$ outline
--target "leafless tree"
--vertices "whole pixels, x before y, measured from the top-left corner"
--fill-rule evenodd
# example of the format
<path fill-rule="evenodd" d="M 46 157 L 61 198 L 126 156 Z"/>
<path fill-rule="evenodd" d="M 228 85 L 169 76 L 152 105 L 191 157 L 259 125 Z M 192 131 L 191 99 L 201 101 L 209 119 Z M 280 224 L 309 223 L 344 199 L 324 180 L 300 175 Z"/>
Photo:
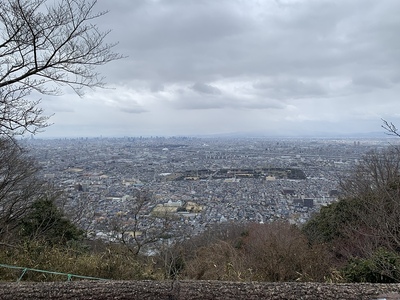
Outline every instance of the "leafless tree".
<path fill-rule="evenodd" d="M 366 257 L 371 256 L 374 251 L 379 247 L 384 247 L 391 250 L 398 251 L 400 246 L 400 147 L 391 146 L 383 150 L 377 150 L 368 152 L 354 169 L 339 183 L 343 192 L 343 201 L 357 201 L 357 208 L 354 212 L 356 220 L 350 221 L 348 226 L 343 229 L 344 234 L 352 241 L 346 250 L 346 243 L 340 242 L 343 247 L 344 253 L 348 252 L 348 257 L 356 255 Z M 386 130 L 387 134 L 400 137 L 397 127 L 392 123 L 382 119 L 383 123 L 382 128 Z"/>
<path fill-rule="evenodd" d="M 277 221 L 269 224 L 252 224 L 249 230 L 249 235 L 246 237 L 244 245 L 247 262 L 246 266 L 252 269 L 253 275 L 256 280 L 271 281 L 319 281 L 331 276 L 329 265 L 330 261 L 328 253 L 321 247 L 310 246 L 305 237 L 298 228 L 286 222 L 281 222 Z"/>
<path fill-rule="evenodd" d="M 370 193 L 374 193 L 379 189 L 385 188 L 388 183 L 399 181 L 400 167 L 400 152 L 398 147 L 389 147 L 382 151 L 374 150 L 365 154 L 359 164 L 350 171 L 348 175 L 340 180 L 340 185 L 345 197 L 351 197 L 363 195 Z"/>
<path fill-rule="evenodd" d="M 87 232 L 89 232 L 92 228 L 92 224 L 95 217 L 96 210 L 98 206 L 98 201 L 96 197 L 89 193 L 85 192 L 80 192 L 76 197 L 70 198 L 67 193 L 62 193 L 57 197 L 55 201 L 56 205 L 60 208 L 63 213 L 71 222 Z"/>
<path fill-rule="evenodd" d="M 345 226 L 344 231 L 353 243 L 350 246 L 352 252 L 357 251 L 359 256 L 368 256 L 379 247 L 384 247 L 388 249 L 397 251 L 400 247 L 400 150 L 394 146 L 381 151 L 372 151 L 365 155 L 363 159 L 350 175 L 341 183 L 342 189 L 344 192 L 342 201 L 357 201 L 357 207 L 354 211 L 355 220 L 349 220 L 349 226 Z M 355 245 L 359 241 L 358 246 Z"/>
<path fill-rule="evenodd" d="M 184 259 L 184 269 L 181 274 L 183 278 L 207 280 L 219 280 L 250 281 L 254 280 L 271 281 L 314 281 L 323 280 L 332 274 L 329 268 L 330 258 L 329 253 L 322 247 L 309 245 L 308 241 L 298 228 L 285 222 L 275 222 L 266 224 L 251 223 L 241 225 L 241 231 L 237 224 L 227 225 L 223 230 L 228 234 L 215 234 L 221 238 L 211 240 L 206 236 L 200 239 L 196 236 L 192 240 L 184 241 L 181 251 Z M 193 241 L 197 247 L 190 247 Z M 228 233 L 225 229 L 232 229 Z M 218 231 L 222 228 L 214 228 Z"/>
<path fill-rule="evenodd" d="M 35 162 L 26 155 L 25 151 L 21 148 L 13 141 L 8 138 L 4 138 L 0 140 L 0 228 L 0 240 L 2 240 L 9 234 L 18 227 L 20 220 L 30 211 L 33 202 L 43 196 L 48 192 L 48 188 L 46 184 L 37 178 L 37 168 Z"/>
<path fill-rule="evenodd" d="M 400 132 L 399 134 L 398 129 L 392 122 L 388 122 L 387 120 L 382 119 L 383 125 L 380 126 L 384 129 L 388 135 L 392 135 L 395 136 L 400 137 Z"/>
<path fill-rule="evenodd" d="M 142 251 L 144 247 L 158 242 L 162 239 L 171 237 L 171 226 L 174 219 L 173 215 L 167 211 L 154 213 L 152 210 L 155 205 L 150 192 L 146 190 L 134 190 L 131 198 L 125 200 L 124 211 L 117 215 L 112 221 L 113 232 L 119 241 L 126 245 L 133 255 L 137 256 Z"/>
<path fill-rule="evenodd" d="M 80 96 L 83 92 L 83 88 L 100 87 L 104 85 L 104 80 L 94 68 L 122 57 L 111 50 L 116 45 L 107 43 L 105 39 L 110 31 L 102 31 L 93 23 L 107 12 L 93 12 L 97 0 L 61 0 L 57 1 L 39 0 L 1 0 L 0 5 L 0 134 L 13 135 L 29 132 L 34 133 L 48 125 L 48 118 L 39 106 L 40 100 L 31 100 L 31 94 L 35 92 L 48 95 L 58 95 L 62 93 L 61 86 L 69 86 Z"/>

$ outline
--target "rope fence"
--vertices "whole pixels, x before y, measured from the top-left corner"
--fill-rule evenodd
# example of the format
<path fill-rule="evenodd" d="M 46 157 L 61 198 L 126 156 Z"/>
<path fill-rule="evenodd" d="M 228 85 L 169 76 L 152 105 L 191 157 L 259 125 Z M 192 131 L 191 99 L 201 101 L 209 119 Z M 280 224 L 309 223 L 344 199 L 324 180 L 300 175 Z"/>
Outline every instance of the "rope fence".
<path fill-rule="evenodd" d="M 12 269 L 22 270 L 21 274 L 17 280 L 17 282 L 20 282 L 25 274 L 29 271 L 44 273 L 48 274 L 66 276 L 67 277 L 67 281 L 71 281 L 73 277 L 74 278 L 84 279 L 91 280 L 108 280 L 106 279 L 101 278 L 86 276 L 78 275 L 66 273 L 50 271 L 43 270 L 31 268 L 21 267 L 3 264 L 0 264 L 0 267 Z"/>

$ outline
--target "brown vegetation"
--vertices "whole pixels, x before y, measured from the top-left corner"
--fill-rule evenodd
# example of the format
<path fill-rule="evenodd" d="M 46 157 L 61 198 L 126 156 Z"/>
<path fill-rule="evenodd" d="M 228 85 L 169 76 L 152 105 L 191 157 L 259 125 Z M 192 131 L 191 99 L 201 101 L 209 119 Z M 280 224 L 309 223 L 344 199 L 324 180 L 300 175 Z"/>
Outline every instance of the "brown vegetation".
<path fill-rule="evenodd" d="M 180 275 L 184 278 L 214 280 L 247 281 L 325 281 L 332 276 L 330 265 L 330 254 L 322 245 L 311 246 L 304 235 L 297 227 L 284 222 L 277 222 L 269 224 L 227 225 L 222 229 L 230 234 L 224 238 L 212 240 L 203 239 L 203 245 L 200 237 L 195 238 L 196 248 L 192 249 L 184 247 L 188 251 L 182 254 L 185 267 Z M 220 227 L 213 230 L 221 230 Z M 192 242 L 188 240 L 187 244 Z"/>

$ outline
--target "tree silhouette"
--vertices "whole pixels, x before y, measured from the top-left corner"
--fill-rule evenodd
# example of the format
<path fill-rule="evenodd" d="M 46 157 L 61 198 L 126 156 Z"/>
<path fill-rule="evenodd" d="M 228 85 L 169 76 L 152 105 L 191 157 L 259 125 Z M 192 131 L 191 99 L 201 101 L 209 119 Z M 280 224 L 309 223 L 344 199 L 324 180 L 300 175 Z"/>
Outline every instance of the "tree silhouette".
<path fill-rule="evenodd" d="M 29 213 L 33 202 L 40 198 L 46 193 L 47 185 L 37 178 L 37 167 L 35 162 L 27 156 L 25 151 L 21 148 L 12 140 L 8 138 L 0 139 L 0 227 L 0 240 L 4 240 L 8 237 L 13 235 L 14 231 L 19 225 L 20 221 Z"/>
<path fill-rule="evenodd" d="M 142 189 L 144 190 L 133 190 L 131 198 L 125 201 L 124 209 L 125 213 L 114 217 L 111 221 L 112 230 L 119 241 L 123 244 L 127 246 L 129 250 L 134 256 L 138 256 L 144 248 L 165 239 L 172 237 L 170 229 L 175 218 L 172 213 L 167 212 L 169 211 L 155 213 L 151 211 L 155 205 L 154 200 L 151 194 L 148 190 Z"/>
<path fill-rule="evenodd" d="M 95 67 L 123 57 L 111 51 L 115 44 L 106 44 L 105 39 L 109 31 L 102 32 L 93 22 L 107 12 L 93 12 L 97 0 L 90 1 L 84 0 L 63 0 L 52 2 L 45 0 L 2 0 L 0 4 L 0 134 L 11 136 L 28 132 L 34 133 L 48 125 L 48 118 L 39 106 L 40 100 L 34 100 L 30 98 L 33 92 L 49 95 L 58 95 L 62 93 L 61 86 L 70 86 L 78 95 L 82 95 L 85 87 L 100 87 L 104 85 L 104 78 L 95 71 Z"/>

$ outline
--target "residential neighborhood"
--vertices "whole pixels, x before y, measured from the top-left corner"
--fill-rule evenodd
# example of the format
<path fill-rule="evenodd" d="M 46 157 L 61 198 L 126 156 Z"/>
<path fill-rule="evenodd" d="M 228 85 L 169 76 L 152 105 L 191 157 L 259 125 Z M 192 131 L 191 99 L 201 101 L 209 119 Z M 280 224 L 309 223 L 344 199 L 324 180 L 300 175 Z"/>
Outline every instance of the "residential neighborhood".
<path fill-rule="evenodd" d="M 322 139 L 208 138 L 174 137 L 168 138 L 162 137 L 140 138 L 90 138 L 41 140 L 33 139 L 24 141 L 40 164 L 41 176 L 52 183 L 55 188 L 63 191 L 62 204 L 68 216 L 74 219 L 95 238 L 112 239 L 115 235 L 115 221 L 127 226 L 133 223 L 136 191 L 145 191 L 149 196 L 139 209 L 140 221 L 137 225 L 143 229 L 150 226 L 166 226 L 162 221 L 154 222 L 162 213 L 174 217 L 167 230 L 183 236 L 197 234 L 213 225 L 228 222 L 255 222 L 264 223 L 276 220 L 286 220 L 294 224 L 301 224 L 322 207 L 338 199 L 339 191 L 338 182 L 369 150 L 388 146 L 388 139 Z"/>

